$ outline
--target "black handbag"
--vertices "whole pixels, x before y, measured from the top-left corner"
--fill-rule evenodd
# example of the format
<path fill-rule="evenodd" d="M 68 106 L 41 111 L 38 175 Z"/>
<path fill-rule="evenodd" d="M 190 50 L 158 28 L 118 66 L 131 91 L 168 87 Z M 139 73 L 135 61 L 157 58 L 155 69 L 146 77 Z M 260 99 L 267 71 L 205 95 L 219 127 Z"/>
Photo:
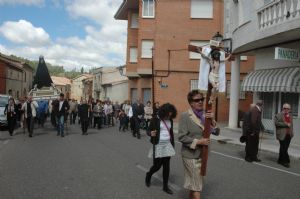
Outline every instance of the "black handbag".
<path fill-rule="evenodd" d="M 239 140 L 240 140 L 241 143 L 245 143 L 247 140 L 247 136 L 246 135 L 242 135 Z"/>

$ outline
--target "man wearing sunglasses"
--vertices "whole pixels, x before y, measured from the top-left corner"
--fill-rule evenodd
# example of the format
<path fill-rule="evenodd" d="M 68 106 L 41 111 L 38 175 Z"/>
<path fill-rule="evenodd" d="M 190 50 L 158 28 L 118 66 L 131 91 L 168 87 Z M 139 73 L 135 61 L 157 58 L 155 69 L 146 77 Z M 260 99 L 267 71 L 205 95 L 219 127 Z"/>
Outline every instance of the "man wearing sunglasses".
<path fill-rule="evenodd" d="M 290 144 L 291 139 L 293 136 L 293 117 L 291 113 L 290 114 L 291 106 L 287 103 L 285 103 L 282 108 L 282 112 L 276 114 L 274 121 L 275 121 L 276 133 L 276 137 L 279 142 L 280 146 L 279 153 L 278 164 L 280 164 L 288 168 L 290 167 L 290 161 L 288 153 L 288 149 Z"/>

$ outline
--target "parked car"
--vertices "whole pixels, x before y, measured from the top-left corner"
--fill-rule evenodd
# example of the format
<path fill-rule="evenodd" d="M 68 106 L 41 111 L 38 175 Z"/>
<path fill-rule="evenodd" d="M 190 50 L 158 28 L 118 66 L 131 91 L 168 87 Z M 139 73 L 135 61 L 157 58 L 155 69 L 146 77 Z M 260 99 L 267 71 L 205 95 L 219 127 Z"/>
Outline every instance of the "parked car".
<path fill-rule="evenodd" d="M 4 113 L 5 107 L 8 103 L 8 100 L 10 96 L 8 95 L 4 95 L 0 94 L 0 129 L 6 129 L 8 125 L 7 120 L 7 118 L 5 114 Z"/>

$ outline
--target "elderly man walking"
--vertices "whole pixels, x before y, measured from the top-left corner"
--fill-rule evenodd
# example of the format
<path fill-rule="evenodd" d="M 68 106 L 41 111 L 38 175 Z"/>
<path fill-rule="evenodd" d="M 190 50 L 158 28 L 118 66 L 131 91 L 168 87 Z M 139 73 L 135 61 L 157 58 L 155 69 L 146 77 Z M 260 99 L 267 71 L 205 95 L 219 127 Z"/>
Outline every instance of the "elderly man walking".
<path fill-rule="evenodd" d="M 34 122 L 34 118 L 36 117 L 38 105 L 37 102 L 32 100 L 32 96 L 29 95 L 27 98 L 27 101 L 23 104 L 22 109 L 24 111 L 24 115 L 25 117 L 28 130 L 29 134 L 29 137 L 32 137 L 33 135 Z"/>
<path fill-rule="evenodd" d="M 291 140 L 293 136 L 293 117 L 291 113 L 290 112 L 291 108 L 290 104 L 286 103 L 285 103 L 282 108 L 282 112 L 276 114 L 274 121 L 275 121 L 276 133 L 276 137 L 279 142 L 280 146 L 279 153 L 278 164 L 280 164 L 288 168 L 290 167 L 290 160 L 288 152 L 288 150 Z"/>
<path fill-rule="evenodd" d="M 253 162 L 253 161 L 257 162 L 261 162 L 261 160 L 256 156 L 258 155 L 259 139 L 260 132 L 264 130 L 264 128 L 262 122 L 262 112 L 263 102 L 260 100 L 258 100 L 253 108 L 251 108 L 250 112 L 251 116 L 250 114 L 251 121 L 250 119 L 251 128 L 251 132 L 247 134 L 246 149 L 246 155 L 245 160 L 249 162 Z"/>

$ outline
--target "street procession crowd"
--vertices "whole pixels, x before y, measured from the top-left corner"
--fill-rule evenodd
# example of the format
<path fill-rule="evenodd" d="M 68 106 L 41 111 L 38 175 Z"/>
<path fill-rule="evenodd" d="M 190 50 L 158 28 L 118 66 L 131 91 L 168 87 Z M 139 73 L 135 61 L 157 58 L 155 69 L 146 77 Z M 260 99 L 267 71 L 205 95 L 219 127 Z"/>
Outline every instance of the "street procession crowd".
<path fill-rule="evenodd" d="M 23 129 L 27 126 L 29 137 L 33 136 L 33 128 L 35 123 L 43 127 L 47 117 L 49 115 L 52 125 L 56 128 L 58 136 L 65 137 L 64 128 L 68 121 L 71 125 L 77 123 L 81 125 L 82 135 L 87 135 L 88 127 L 93 128 L 98 128 L 114 126 L 118 120 L 119 131 L 124 132 L 130 129 L 133 136 L 139 139 L 141 138 L 140 130 L 145 129 L 152 145 L 147 156 L 153 159 L 153 164 L 146 174 L 145 183 L 147 187 L 151 187 L 151 176 L 163 166 L 163 191 L 169 194 L 174 194 L 168 185 L 168 181 L 170 172 L 170 158 L 176 154 L 174 148 L 175 142 L 173 128 L 173 120 L 177 115 L 177 111 L 175 106 L 169 103 L 165 103 L 160 106 L 158 102 L 153 106 L 149 100 L 145 106 L 139 99 L 133 104 L 128 100 L 121 104 L 117 102 L 94 100 L 83 100 L 78 103 L 75 99 L 69 100 L 65 99 L 64 94 L 60 93 L 59 99 L 51 100 L 33 100 L 31 95 L 15 104 L 15 99 L 10 98 L 5 109 L 8 121 L 8 131 L 12 137 L 16 126 L 18 119 Z M 201 164 L 201 157 L 203 146 L 210 146 L 210 138 L 203 138 L 205 118 L 211 118 L 210 133 L 218 135 L 220 130 L 212 112 L 205 111 L 204 106 L 205 95 L 198 90 L 192 90 L 187 95 L 187 101 L 191 107 L 185 112 L 181 113 L 179 118 L 178 135 L 178 140 L 182 143 L 181 154 L 183 162 L 184 174 L 184 187 L 189 191 L 189 198 L 199 199 L 203 184 L 203 176 L 199 175 Z M 243 138 L 246 143 L 245 151 L 246 155 L 245 160 L 249 162 L 258 161 L 262 161 L 258 157 L 259 133 L 264 129 L 261 120 L 261 116 L 263 105 L 263 101 L 259 101 L 254 104 L 252 104 L 244 119 L 243 132 Z M 281 112 L 275 116 L 276 133 L 280 146 L 278 163 L 288 168 L 290 161 L 288 153 L 288 149 L 293 133 L 293 126 L 290 112 L 291 106 L 285 103 Z"/>
<path fill-rule="evenodd" d="M 103 127 L 108 127 L 115 126 L 116 121 L 119 121 L 119 130 L 124 132 L 130 129 L 134 137 L 140 138 L 140 128 L 147 129 L 151 118 L 152 118 L 153 113 L 157 113 L 159 106 L 158 101 L 153 108 L 150 101 L 145 105 L 138 100 L 133 105 L 128 99 L 121 104 L 117 101 L 114 103 L 108 100 L 107 101 L 95 100 L 92 98 L 89 100 L 82 99 L 79 103 L 74 99 L 65 99 L 64 95 L 62 92 L 57 100 L 48 100 L 42 99 L 34 101 L 30 95 L 22 99 L 20 99 L 16 102 L 14 98 L 9 98 L 8 103 L 4 111 L 7 117 L 8 123 L 8 129 L 10 136 L 13 136 L 14 130 L 18 125 L 25 131 L 26 126 L 30 137 L 33 136 L 34 125 L 36 124 L 43 128 L 47 118 L 49 117 L 52 125 L 57 129 L 57 135 L 64 137 L 64 128 L 68 123 L 71 125 L 77 123 L 81 125 L 82 133 L 84 135 L 88 135 L 87 131 L 89 127 L 100 129 Z"/>

